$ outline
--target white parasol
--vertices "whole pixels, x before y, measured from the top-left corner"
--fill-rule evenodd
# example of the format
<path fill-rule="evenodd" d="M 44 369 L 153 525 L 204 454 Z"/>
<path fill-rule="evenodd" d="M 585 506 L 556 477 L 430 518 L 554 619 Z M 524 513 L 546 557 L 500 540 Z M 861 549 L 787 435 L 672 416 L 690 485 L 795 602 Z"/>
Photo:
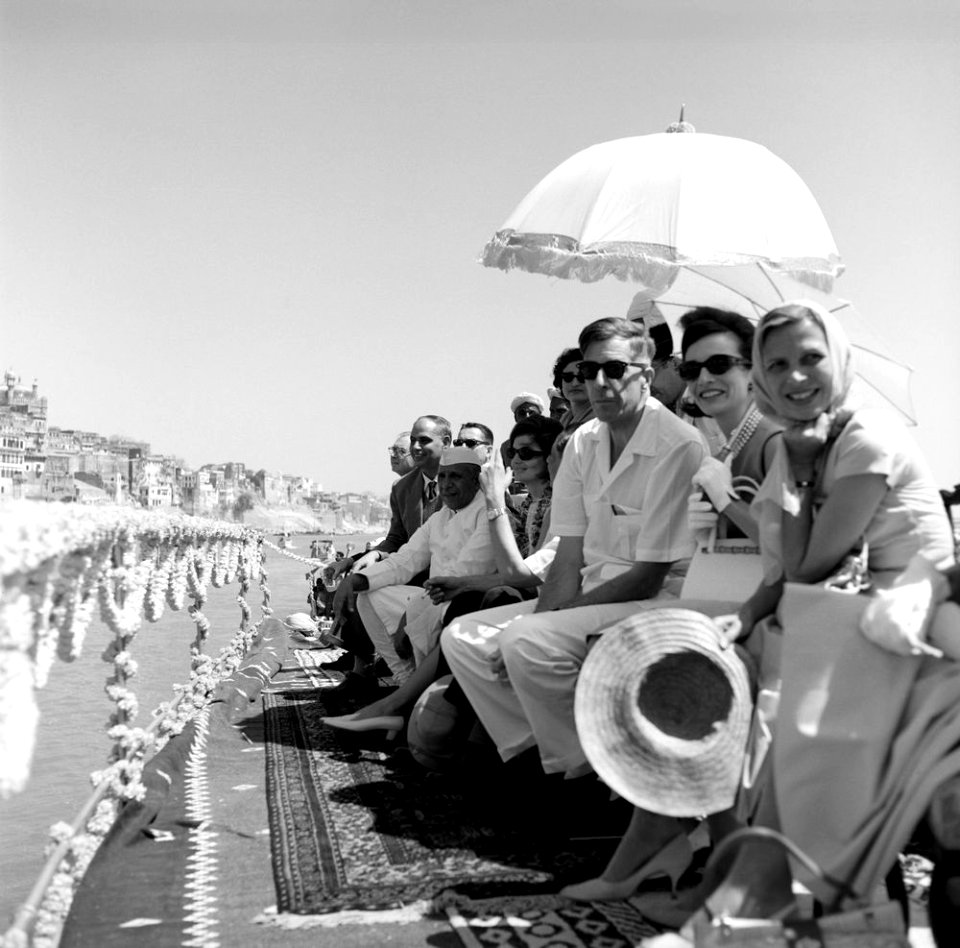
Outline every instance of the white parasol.
<path fill-rule="evenodd" d="M 680 267 L 695 265 L 734 266 L 759 262 L 774 270 L 790 272 L 828 292 L 844 268 L 819 204 L 799 176 L 784 162 L 759 144 L 735 138 L 697 133 L 681 117 L 666 133 L 626 138 L 594 145 L 572 156 L 547 175 L 527 195 L 483 249 L 481 263 L 504 270 L 517 269 L 591 283 L 608 276 L 634 281 L 659 294 L 670 286 Z"/>

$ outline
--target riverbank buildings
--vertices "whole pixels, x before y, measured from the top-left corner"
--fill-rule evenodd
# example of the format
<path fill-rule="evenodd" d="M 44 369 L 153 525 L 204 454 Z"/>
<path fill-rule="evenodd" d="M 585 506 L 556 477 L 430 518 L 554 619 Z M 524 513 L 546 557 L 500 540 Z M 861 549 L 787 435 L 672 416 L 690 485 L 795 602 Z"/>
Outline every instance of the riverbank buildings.
<path fill-rule="evenodd" d="M 48 400 L 40 394 L 36 379 L 28 389 L 12 371 L 6 371 L 0 395 L 0 498 L 71 502 L 86 504 L 125 504 L 151 509 L 179 509 L 188 514 L 240 520 L 244 512 L 256 506 L 300 508 L 338 529 L 389 520 L 389 509 L 382 500 L 369 494 L 323 492 L 321 485 L 306 477 L 251 469 L 243 462 L 208 463 L 192 470 L 178 457 L 152 453 L 150 443 L 127 437 L 48 425 Z"/>

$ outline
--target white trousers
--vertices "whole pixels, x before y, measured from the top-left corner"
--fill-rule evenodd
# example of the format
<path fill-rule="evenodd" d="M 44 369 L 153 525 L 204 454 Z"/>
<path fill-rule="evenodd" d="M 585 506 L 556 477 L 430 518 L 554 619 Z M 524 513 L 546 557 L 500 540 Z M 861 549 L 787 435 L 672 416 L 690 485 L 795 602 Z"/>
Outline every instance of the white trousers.
<path fill-rule="evenodd" d="M 578 738 L 574 715 L 574 693 L 579 672 L 588 650 L 587 636 L 644 608 L 676 604 L 676 600 L 614 603 L 534 614 L 535 600 L 465 615 L 451 623 L 441 634 L 441 646 L 451 668 L 486 730 L 494 741 L 503 760 L 508 760 L 536 744 L 544 771 L 578 775 L 589 768 Z M 496 678 L 489 659 L 498 649 L 502 655 L 510 682 Z"/>
<path fill-rule="evenodd" d="M 368 635 L 376 650 L 388 665 L 394 677 L 400 682 L 405 681 L 415 668 L 415 660 L 402 658 L 397 653 L 393 638 L 409 601 L 424 592 L 420 586 L 392 585 L 374 591 L 358 593 L 356 603 L 358 612 Z"/>

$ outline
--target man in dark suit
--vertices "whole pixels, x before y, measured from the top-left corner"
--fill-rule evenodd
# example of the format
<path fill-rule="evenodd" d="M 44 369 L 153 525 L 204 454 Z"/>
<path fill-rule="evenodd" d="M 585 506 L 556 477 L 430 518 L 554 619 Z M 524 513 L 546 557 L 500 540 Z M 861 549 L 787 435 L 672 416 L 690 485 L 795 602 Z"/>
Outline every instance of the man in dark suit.
<path fill-rule="evenodd" d="M 391 523 L 386 537 L 372 551 L 346 558 L 335 567 L 334 576 L 378 562 L 404 545 L 429 516 L 440 508 L 436 481 L 442 449 L 451 443 L 451 425 L 444 417 L 435 415 L 425 415 L 416 420 L 410 434 L 410 454 L 415 468 L 395 481 L 390 493 Z"/>
<path fill-rule="evenodd" d="M 451 426 L 449 420 L 437 415 L 424 415 L 415 421 L 410 434 L 410 453 L 414 468 L 395 482 L 390 493 L 391 523 L 386 537 L 371 551 L 345 558 L 332 569 L 332 578 L 362 568 L 385 558 L 400 549 L 420 527 L 441 505 L 436 481 L 441 453 L 451 442 Z M 355 673 L 360 674 L 372 669 L 373 647 L 355 611 L 355 596 L 344 593 L 333 599 L 332 614 L 341 617 L 341 636 L 346 646 L 355 656 Z M 426 571 L 411 580 L 412 584 L 421 585 L 427 575 Z"/>

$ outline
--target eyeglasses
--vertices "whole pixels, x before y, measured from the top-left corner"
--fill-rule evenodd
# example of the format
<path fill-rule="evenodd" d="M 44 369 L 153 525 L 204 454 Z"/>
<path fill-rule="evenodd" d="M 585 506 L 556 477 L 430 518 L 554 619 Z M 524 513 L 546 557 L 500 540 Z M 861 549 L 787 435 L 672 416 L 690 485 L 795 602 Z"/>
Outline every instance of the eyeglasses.
<path fill-rule="evenodd" d="M 647 363 L 626 362 L 618 360 L 612 360 L 601 363 L 590 361 L 582 361 L 578 363 L 578 369 L 583 379 L 592 381 L 596 379 L 601 368 L 607 379 L 614 380 L 620 380 L 624 375 L 628 366 L 632 366 L 647 369 L 651 366 Z"/>
<path fill-rule="evenodd" d="M 389 454 L 392 456 L 399 457 L 406 456 L 410 453 L 408 449 L 395 447 L 392 446 L 387 449 Z"/>
<path fill-rule="evenodd" d="M 745 359 L 725 354 L 717 354 L 707 358 L 704 362 L 690 361 L 683 361 L 676 367 L 680 378 L 688 382 L 697 380 L 705 367 L 711 375 L 716 376 L 725 375 L 734 365 L 744 365 L 748 367 L 752 364 Z"/>
<path fill-rule="evenodd" d="M 560 373 L 560 376 L 563 382 L 569 383 L 576 381 L 583 382 L 584 378 L 583 374 L 579 371 L 573 372 L 565 371 Z"/>
<path fill-rule="evenodd" d="M 543 457 L 543 453 L 529 447 L 513 448 L 511 445 L 506 451 L 508 457 L 511 461 L 514 457 L 518 457 L 524 461 L 528 461 L 538 457 Z"/>
<path fill-rule="evenodd" d="M 452 445 L 456 447 L 466 447 L 471 449 L 475 449 L 480 446 L 488 446 L 488 443 L 484 441 L 475 439 L 458 439 L 452 441 Z"/>

